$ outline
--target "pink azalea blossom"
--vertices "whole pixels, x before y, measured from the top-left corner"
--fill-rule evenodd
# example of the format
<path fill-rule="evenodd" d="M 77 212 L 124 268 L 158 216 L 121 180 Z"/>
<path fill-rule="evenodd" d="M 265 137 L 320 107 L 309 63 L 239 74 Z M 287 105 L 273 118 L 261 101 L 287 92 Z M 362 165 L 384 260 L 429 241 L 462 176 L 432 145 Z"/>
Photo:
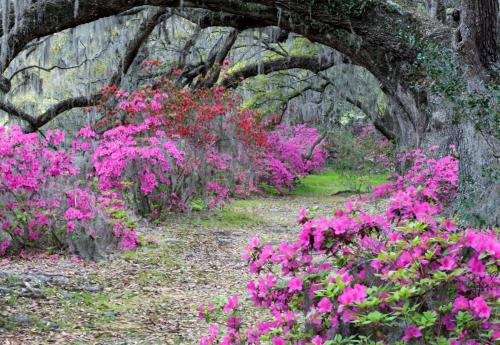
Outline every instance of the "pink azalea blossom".
<path fill-rule="evenodd" d="M 332 311 L 333 306 L 329 299 L 327 297 L 323 297 L 320 301 L 317 306 L 317 311 L 321 313 L 328 313 Z"/>
<path fill-rule="evenodd" d="M 338 299 L 339 303 L 343 304 L 344 305 L 353 303 L 358 302 L 358 303 L 364 301 L 366 297 L 366 286 L 365 286 L 361 284 L 355 284 L 354 287 L 347 287 L 339 297 Z"/>
<path fill-rule="evenodd" d="M 300 291 L 301 291 L 303 287 L 303 283 L 300 277 L 294 277 L 288 282 L 289 292 Z"/>
<path fill-rule="evenodd" d="M 478 318 L 489 318 L 491 313 L 491 307 L 488 306 L 482 296 L 479 296 L 470 301 L 470 308 L 473 315 Z"/>
<path fill-rule="evenodd" d="M 405 333 L 402 339 L 405 341 L 408 341 L 415 338 L 419 338 L 423 335 L 420 329 L 416 326 L 411 326 L 405 330 Z"/>
<path fill-rule="evenodd" d="M 281 337 L 276 337 L 276 336 L 272 338 L 272 341 L 273 345 L 284 345 L 286 344 L 285 339 L 284 339 Z"/>
<path fill-rule="evenodd" d="M 453 306 L 453 311 L 456 312 L 457 312 L 461 310 L 468 310 L 469 308 L 469 300 L 463 296 L 460 296 L 459 294 L 455 300 Z"/>
<path fill-rule="evenodd" d="M 224 310 L 225 312 L 229 312 L 234 310 L 238 308 L 238 295 L 232 295 L 234 296 L 228 297 L 228 303 L 224 306 Z"/>

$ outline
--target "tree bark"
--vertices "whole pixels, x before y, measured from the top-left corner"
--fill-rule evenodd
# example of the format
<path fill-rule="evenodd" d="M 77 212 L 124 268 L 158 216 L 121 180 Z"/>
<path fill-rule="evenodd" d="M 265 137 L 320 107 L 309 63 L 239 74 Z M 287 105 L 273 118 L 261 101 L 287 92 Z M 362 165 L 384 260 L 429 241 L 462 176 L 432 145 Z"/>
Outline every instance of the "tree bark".
<path fill-rule="evenodd" d="M 458 29 L 458 35 L 457 40 L 458 46 L 458 50 L 461 55 L 464 62 L 472 69 L 471 73 L 476 74 L 484 78 L 484 74 L 498 62 L 497 22 L 499 13 L 499 5 L 498 0 L 462 0 L 461 15 L 461 24 Z"/>

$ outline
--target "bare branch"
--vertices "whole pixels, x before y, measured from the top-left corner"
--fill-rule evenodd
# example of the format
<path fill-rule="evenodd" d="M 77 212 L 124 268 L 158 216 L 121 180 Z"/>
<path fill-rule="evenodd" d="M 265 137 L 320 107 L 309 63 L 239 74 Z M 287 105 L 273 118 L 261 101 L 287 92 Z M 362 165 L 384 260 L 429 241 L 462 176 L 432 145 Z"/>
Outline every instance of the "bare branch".
<path fill-rule="evenodd" d="M 66 66 L 61 66 L 55 65 L 48 68 L 36 65 L 32 65 L 24 67 L 14 72 L 8 79 L 10 81 L 18 74 L 23 72 L 29 69 L 33 69 L 34 68 L 42 70 L 46 72 L 49 72 L 55 69 L 66 70 L 77 68 L 81 67 L 87 60 L 86 60 L 81 63 L 77 65 L 64 67 Z"/>

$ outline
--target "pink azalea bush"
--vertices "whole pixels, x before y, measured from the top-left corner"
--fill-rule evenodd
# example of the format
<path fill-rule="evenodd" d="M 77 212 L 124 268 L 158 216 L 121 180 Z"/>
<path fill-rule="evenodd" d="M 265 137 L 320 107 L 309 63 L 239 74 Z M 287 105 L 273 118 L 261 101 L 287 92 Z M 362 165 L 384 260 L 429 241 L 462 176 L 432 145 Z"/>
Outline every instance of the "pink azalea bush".
<path fill-rule="evenodd" d="M 253 238 L 243 255 L 254 278 L 247 283 L 248 294 L 254 306 L 261 308 L 269 314 L 260 323 L 242 319 L 243 310 L 237 299 L 219 299 L 213 303 L 199 306 L 199 318 L 215 323 L 210 328 L 209 334 L 200 340 L 200 344 L 399 344 L 408 343 L 431 344 L 497 344 L 500 338 L 499 308 L 500 284 L 499 272 L 500 242 L 496 233 L 491 230 L 459 229 L 453 220 L 442 216 L 443 209 L 456 193 L 458 161 L 450 156 L 439 159 L 429 159 L 419 150 L 405 157 L 411 159 L 414 165 L 405 176 L 399 176 L 374 193 L 389 197 L 385 214 L 379 215 L 364 211 L 360 200 L 347 203 L 344 208 L 335 210 L 332 216 L 315 219 L 308 217 L 306 210 L 302 209 L 297 219 L 300 229 L 297 241 L 273 246 L 264 244 L 257 238 Z"/>
<path fill-rule="evenodd" d="M 130 230 L 120 222 L 113 220 L 110 214 L 100 210 L 105 198 L 98 200 L 96 194 L 86 186 L 80 186 L 77 179 L 78 171 L 74 166 L 72 156 L 63 147 L 64 133 L 60 131 L 48 131 L 45 139 L 41 139 L 36 133 L 24 134 L 19 127 L 0 127 L 0 223 L 2 232 L 7 239 L 3 240 L 0 247 L 0 254 L 4 254 L 11 245 L 16 248 L 34 247 L 41 244 L 61 248 L 75 249 L 80 241 L 84 241 L 98 237 L 104 229 L 109 228 L 111 223 L 115 223 L 113 231 L 117 240 L 125 240 L 125 244 L 129 244 Z"/>
<path fill-rule="evenodd" d="M 115 121 L 115 128 L 108 129 L 101 136 L 91 129 L 84 129 L 75 148 L 88 151 L 92 159 L 92 166 L 103 190 L 116 189 L 131 207 L 139 209 L 145 214 L 160 214 L 176 209 L 189 210 L 191 201 L 199 197 L 211 208 L 228 204 L 233 197 L 246 196 L 259 191 L 256 185 L 262 183 L 274 186 L 281 192 L 286 188 L 291 189 L 299 177 L 317 170 L 325 163 L 327 153 L 322 144 L 314 146 L 319 136 L 317 129 L 300 126 L 287 128 L 280 126 L 271 131 L 266 130 L 267 124 L 259 120 L 260 113 L 236 108 L 237 100 L 223 88 L 218 87 L 193 91 L 180 90 L 166 78 L 154 87 L 148 87 L 130 94 L 113 88 L 106 88 L 103 92 L 106 96 L 101 109 L 106 115 L 99 125 L 108 126 Z M 109 107 L 113 99 L 118 107 Z"/>
<path fill-rule="evenodd" d="M 298 125 L 290 127 L 279 125 L 272 131 L 268 135 L 267 139 L 268 147 L 260 162 L 262 169 L 260 176 L 263 181 L 274 187 L 281 193 L 286 189 L 293 189 L 294 184 L 298 182 L 299 177 L 308 175 L 310 173 L 319 171 L 324 165 L 328 154 L 322 142 L 314 146 L 321 137 L 316 128 L 308 127 L 304 125 Z"/>

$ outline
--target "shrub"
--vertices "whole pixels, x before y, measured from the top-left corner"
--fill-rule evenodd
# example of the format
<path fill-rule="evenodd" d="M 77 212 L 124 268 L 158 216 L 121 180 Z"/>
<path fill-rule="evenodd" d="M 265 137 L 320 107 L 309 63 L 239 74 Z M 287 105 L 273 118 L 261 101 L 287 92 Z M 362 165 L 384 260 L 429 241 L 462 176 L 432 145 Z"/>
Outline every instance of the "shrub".
<path fill-rule="evenodd" d="M 396 176 L 396 180 L 384 187 L 385 195 L 390 197 L 385 215 L 372 215 L 362 210 L 360 201 L 350 202 L 342 209 L 335 210 L 332 217 L 311 219 L 303 208 L 297 218 L 301 228 L 297 241 L 293 243 L 282 243 L 277 246 L 264 245 L 255 237 L 244 251 L 244 258 L 248 260 L 250 272 L 256 276 L 246 285 L 253 304 L 269 312 L 267 320 L 254 324 L 245 322 L 236 296 L 218 300 L 208 306 L 200 305 L 200 318 L 218 322 L 223 328 L 213 324 L 208 335 L 201 339 L 200 344 L 385 344 L 400 344 L 409 342 L 425 344 L 494 344 L 500 337 L 498 318 L 500 240 L 492 230 L 458 229 L 453 220 L 442 217 L 439 213 L 455 193 L 458 162 L 451 156 L 436 160 L 426 158 L 418 151 L 411 154 L 414 164 L 407 177 Z"/>
<path fill-rule="evenodd" d="M 299 125 L 291 127 L 287 127 L 280 125 L 268 134 L 266 154 L 259 160 L 263 170 L 260 173 L 261 181 L 273 186 L 280 192 L 283 193 L 285 188 L 291 190 L 298 181 L 299 177 L 304 176 L 317 171 L 324 166 L 327 157 L 327 153 L 316 128 L 311 128 L 304 125 Z"/>
<path fill-rule="evenodd" d="M 8 248 L 19 248 L 45 246 L 77 252 L 84 256 L 95 258 L 103 255 L 109 246 L 134 247 L 138 242 L 132 212 L 157 218 L 173 210 L 185 211 L 190 209 L 193 200 L 201 200 L 195 205 L 207 205 L 212 208 L 225 206 L 235 196 L 246 196 L 259 191 L 255 186 L 258 181 L 291 188 L 293 180 L 319 168 L 324 161 L 325 152 L 319 144 L 308 158 L 303 158 L 318 137 L 317 130 L 301 126 L 290 128 L 280 127 L 268 135 L 267 124 L 260 122 L 260 114 L 250 110 L 241 110 L 236 107 L 237 99 L 221 87 L 191 91 L 177 89 L 168 79 L 162 79 L 154 87 L 150 85 L 130 94 L 113 87 L 104 87 L 98 109 L 105 115 L 97 126 L 83 128 L 77 132 L 69 150 L 64 147 L 64 133 L 60 131 L 49 131 L 45 140 L 34 134 L 25 134 L 17 127 L 10 129 L 0 127 L 0 223 L 6 235 L 0 239 L 0 255 L 5 254 Z"/>
<path fill-rule="evenodd" d="M 334 130 L 330 136 L 331 138 L 328 147 L 331 152 L 331 160 L 337 170 L 354 171 L 365 173 L 378 173 L 385 172 L 392 169 L 393 161 L 393 152 L 394 148 L 390 141 L 377 132 L 374 126 L 370 124 L 368 125 L 358 126 L 354 127 L 350 130 Z"/>
<path fill-rule="evenodd" d="M 0 210 L 0 221 L 2 228 L 8 239 L 2 241 L 0 254 L 4 254 L 9 246 L 16 249 L 30 247 L 45 246 L 76 251 L 82 254 L 101 255 L 101 247 L 113 244 L 108 235 L 113 232 L 115 239 L 122 239 L 122 244 L 128 246 L 130 242 L 130 230 L 115 221 L 114 227 L 109 222 L 110 215 L 102 211 L 96 196 L 88 187 L 80 187 L 77 178 L 78 170 L 74 168 L 72 156 L 61 147 L 64 139 L 64 133 L 60 131 L 48 131 L 46 139 L 41 139 L 35 134 L 24 134 L 19 127 L 10 128 L 0 127 Z"/>
<path fill-rule="evenodd" d="M 225 205 L 235 196 L 246 196 L 257 191 L 256 183 L 265 183 L 274 186 L 281 192 L 286 188 L 292 188 L 299 177 L 319 169 L 325 162 L 326 152 L 322 144 L 312 147 L 320 136 L 316 129 L 303 126 L 287 128 L 280 126 L 271 132 L 266 130 L 267 123 L 260 122 L 260 113 L 247 109 L 237 109 L 238 99 L 225 89 L 220 87 L 190 91 L 179 89 L 167 78 L 131 94 L 110 87 L 101 92 L 106 95 L 99 108 L 107 115 L 97 124 L 103 128 L 114 123 L 116 127 L 106 130 L 102 136 L 87 133 L 96 143 L 79 144 L 91 148 L 95 173 L 103 189 L 116 188 L 133 208 L 140 209 L 142 214 L 158 214 L 175 209 L 188 210 L 193 199 L 200 199 L 212 208 Z"/>
<path fill-rule="evenodd" d="M 18 248 L 37 245 L 68 249 L 92 257 L 102 253 L 119 239 L 120 247 L 133 248 L 137 243 L 132 212 L 147 216 L 160 217 L 173 210 L 187 211 L 192 206 L 224 207 L 233 197 L 246 196 L 259 191 L 255 186 L 258 182 L 270 183 L 280 189 L 292 187 L 297 178 L 318 169 L 325 162 L 325 152 L 322 145 L 314 145 L 319 136 L 316 129 L 299 126 L 291 128 L 279 127 L 269 133 L 259 113 L 249 109 L 242 110 L 237 107 L 239 101 L 231 92 L 220 87 L 192 90 L 180 89 L 166 77 L 131 93 L 119 90 L 114 86 L 103 87 L 97 109 L 104 116 L 96 125 L 83 128 L 74 135 L 70 150 L 64 146 L 64 133 L 60 131 L 49 131 L 45 140 L 34 134 L 25 134 L 17 127 L 10 129 L 0 127 L 0 223 L 7 236 L 0 241 L 0 254 L 4 254 L 13 243 Z"/>

